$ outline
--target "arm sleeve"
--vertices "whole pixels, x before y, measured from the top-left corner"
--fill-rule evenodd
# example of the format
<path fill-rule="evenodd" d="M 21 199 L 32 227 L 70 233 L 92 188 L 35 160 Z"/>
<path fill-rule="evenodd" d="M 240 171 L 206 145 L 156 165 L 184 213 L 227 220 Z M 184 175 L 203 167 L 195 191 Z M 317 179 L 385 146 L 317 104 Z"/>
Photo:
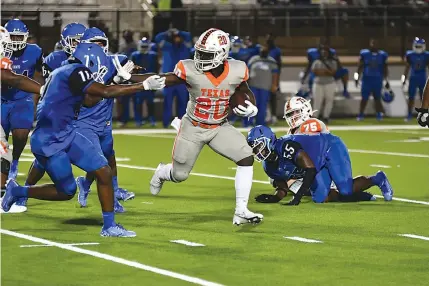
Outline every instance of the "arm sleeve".
<path fill-rule="evenodd" d="M 245 70 L 244 75 L 242 82 L 244 82 L 248 81 L 249 77 L 249 70 L 247 66 L 245 66 Z"/>
<path fill-rule="evenodd" d="M 42 67 L 44 60 L 42 51 L 40 51 L 40 54 L 37 60 L 36 59 L 35 69 L 36 71 L 40 72 L 44 71 L 42 69 Z"/>
<path fill-rule="evenodd" d="M 92 77 L 92 73 L 91 72 L 88 68 L 82 66 L 77 68 L 71 73 L 71 74 L 69 78 L 69 86 L 72 91 L 74 95 L 80 95 L 84 94 L 91 84 L 95 82 Z"/>
<path fill-rule="evenodd" d="M 298 142 L 290 140 L 288 140 L 284 142 L 282 146 L 283 154 L 281 155 L 282 157 L 295 163 L 296 159 L 296 157 L 302 149 L 301 145 Z"/>

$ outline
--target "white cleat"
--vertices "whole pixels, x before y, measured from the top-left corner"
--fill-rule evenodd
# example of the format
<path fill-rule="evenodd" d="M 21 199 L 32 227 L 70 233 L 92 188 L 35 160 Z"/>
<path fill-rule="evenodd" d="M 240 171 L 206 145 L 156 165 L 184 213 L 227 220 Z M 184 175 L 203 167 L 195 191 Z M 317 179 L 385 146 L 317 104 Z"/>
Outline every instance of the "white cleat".
<path fill-rule="evenodd" d="M 162 163 L 160 163 L 156 169 L 154 174 L 150 182 L 150 191 L 152 195 L 158 195 L 162 188 L 163 183 L 164 183 L 159 177 L 158 173 L 159 169 L 166 165 Z"/>
<path fill-rule="evenodd" d="M 22 213 L 27 211 L 27 207 L 25 206 L 16 205 L 16 203 L 14 203 L 11 207 L 9 211 L 7 212 L 5 212 L 0 206 L 0 213 Z"/>
<path fill-rule="evenodd" d="M 246 209 L 245 211 L 241 212 L 235 212 L 233 219 L 233 224 L 238 226 L 242 224 L 252 223 L 253 224 L 258 224 L 263 220 L 263 216 L 262 214 L 254 213 Z"/>

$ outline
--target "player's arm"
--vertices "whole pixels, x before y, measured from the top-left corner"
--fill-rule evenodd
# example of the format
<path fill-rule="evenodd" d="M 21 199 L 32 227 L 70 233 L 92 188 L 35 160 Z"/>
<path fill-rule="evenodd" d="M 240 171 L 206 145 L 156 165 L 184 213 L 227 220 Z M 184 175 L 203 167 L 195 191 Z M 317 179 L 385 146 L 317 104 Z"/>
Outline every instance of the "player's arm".
<path fill-rule="evenodd" d="M 387 61 L 387 57 L 384 63 L 384 69 L 383 71 L 385 83 L 385 87 L 386 89 L 390 89 L 390 84 L 388 78 L 389 74 L 389 70 Z"/>
<path fill-rule="evenodd" d="M 298 205 L 300 202 L 303 196 L 309 189 L 313 183 L 317 172 L 314 164 L 308 154 L 304 151 L 299 143 L 294 141 L 289 140 L 283 143 L 283 154 L 284 158 L 290 160 L 298 167 L 304 170 L 305 174 L 303 178 L 303 182 L 301 186 L 291 201 L 286 204 L 288 205 Z"/>
<path fill-rule="evenodd" d="M 411 66 L 410 59 L 407 55 L 406 58 L 405 68 L 404 71 L 401 77 L 401 81 L 403 86 L 404 86 L 408 77 L 409 71 Z"/>
<path fill-rule="evenodd" d="M 41 85 L 37 82 L 23 75 L 17 74 L 13 72 L 10 70 L 6 70 L 2 69 L 1 72 L 1 81 L 2 83 L 7 85 L 24 91 L 27 92 L 35 94 L 40 94 Z"/>
<path fill-rule="evenodd" d="M 312 60 L 309 54 L 307 57 L 308 61 L 307 65 L 304 71 L 300 75 L 301 80 L 301 84 L 304 84 L 305 80 L 310 72 L 312 67 Z"/>
<path fill-rule="evenodd" d="M 35 66 L 35 70 L 33 78 L 36 81 L 40 84 L 42 85 L 45 83 L 45 79 L 43 75 L 43 54 L 41 53 L 37 61 Z M 33 93 L 33 95 L 34 107 L 36 108 L 40 98 L 39 92 L 35 93 Z"/>
<path fill-rule="evenodd" d="M 359 82 L 360 76 L 362 73 L 364 66 L 364 61 L 362 56 L 361 54 L 360 59 L 358 65 L 357 70 L 354 74 L 354 78 L 356 87 L 357 87 Z"/>
<path fill-rule="evenodd" d="M 336 71 L 328 69 L 326 66 L 324 68 L 321 60 L 316 60 L 313 64 L 311 68 L 312 72 L 317 76 L 334 76 Z"/>
<path fill-rule="evenodd" d="M 278 90 L 279 84 L 279 80 L 280 72 L 278 64 L 276 63 L 275 67 L 276 68 L 272 69 L 272 79 L 271 92 L 274 93 Z"/>
<path fill-rule="evenodd" d="M 287 196 L 288 188 L 287 182 L 286 181 L 274 180 L 272 184 L 276 189 L 274 194 L 261 194 L 255 197 L 255 200 L 260 203 L 276 203 L 280 201 L 285 197 Z"/>

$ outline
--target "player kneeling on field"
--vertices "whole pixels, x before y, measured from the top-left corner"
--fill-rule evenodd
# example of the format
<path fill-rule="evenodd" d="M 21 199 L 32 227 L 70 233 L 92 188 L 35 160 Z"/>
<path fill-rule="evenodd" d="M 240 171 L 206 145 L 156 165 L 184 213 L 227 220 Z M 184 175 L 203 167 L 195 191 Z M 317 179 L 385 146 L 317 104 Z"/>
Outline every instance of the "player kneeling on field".
<path fill-rule="evenodd" d="M 351 196 L 355 193 L 361 192 L 375 185 L 379 187 L 386 201 L 392 200 L 393 190 L 384 172 L 380 171 L 375 175 L 370 177 L 360 176 L 352 179 L 351 163 L 347 148 L 340 138 L 331 134 L 299 135 L 287 135 L 277 139 L 272 130 L 264 126 L 257 126 L 252 128 L 247 137 L 248 143 L 252 148 L 256 161 L 263 161 L 264 170 L 272 179 L 280 181 L 287 181 L 291 179 L 303 179 L 302 183 L 293 198 L 287 205 L 298 205 L 306 192 L 310 191 L 314 202 L 319 203 L 325 202 L 329 194 L 332 180 L 338 189 L 339 194 L 345 196 Z M 279 202 L 284 196 L 276 195 L 265 195 L 267 202 Z"/>

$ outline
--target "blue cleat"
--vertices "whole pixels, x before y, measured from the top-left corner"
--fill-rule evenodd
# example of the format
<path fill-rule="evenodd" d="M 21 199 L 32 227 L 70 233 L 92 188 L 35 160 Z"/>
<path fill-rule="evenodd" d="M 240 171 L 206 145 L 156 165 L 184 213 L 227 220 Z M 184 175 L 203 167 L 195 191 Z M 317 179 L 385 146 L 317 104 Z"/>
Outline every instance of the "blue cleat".
<path fill-rule="evenodd" d="M 379 111 L 376 115 L 376 120 L 380 122 L 380 120 L 381 122 L 383 118 L 383 114 L 380 112 Z"/>
<path fill-rule="evenodd" d="M 358 120 L 359 122 L 364 120 L 364 115 L 361 115 L 361 114 L 357 116 L 356 118 L 357 122 Z"/>
<path fill-rule="evenodd" d="M 379 182 L 379 184 L 378 185 L 381 191 L 385 201 L 391 201 L 393 197 L 393 189 L 386 175 L 383 171 L 378 171 L 376 175 L 377 179 Z"/>
<path fill-rule="evenodd" d="M 125 189 L 121 188 L 117 188 L 119 189 L 115 190 L 115 196 L 117 200 L 121 200 L 125 202 L 125 201 L 134 199 L 135 198 L 135 194 L 133 192 L 129 192 Z"/>
<path fill-rule="evenodd" d="M 126 230 L 122 225 L 118 224 L 115 225 L 111 227 L 107 228 L 105 228 L 103 227 L 100 233 L 101 236 L 106 237 L 136 237 L 136 233 L 133 231 Z"/>
<path fill-rule="evenodd" d="M 2 209 L 6 212 L 8 212 L 12 206 L 19 198 L 15 196 L 12 195 L 12 189 L 19 186 L 17 182 L 13 179 L 9 179 L 7 182 L 6 187 L 6 191 L 3 197 L 2 198 L 1 205 Z"/>
<path fill-rule="evenodd" d="M 76 178 L 76 183 L 79 190 L 78 197 L 77 195 L 78 202 L 82 208 L 87 206 L 87 198 L 90 192 L 90 191 L 89 187 L 87 190 L 85 187 L 85 177 L 81 176 Z"/>
<path fill-rule="evenodd" d="M 27 206 L 27 202 L 28 198 L 26 197 L 22 197 L 21 199 L 20 197 L 16 203 L 17 206 L 25 207 Z"/>
<path fill-rule="evenodd" d="M 114 201 L 114 212 L 117 213 L 124 213 L 125 211 L 124 207 L 122 206 L 116 198 L 115 196 Z"/>
<path fill-rule="evenodd" d="M 11 164 L 8 176 L 8 179 L 12 179 L 15 180 L 18 174 L 18 162 L 17 160 L 13 160 Z"/>
<path fill-rule="evenodd" d="M 350 98 L 350 94 L 349 94 L 348 90 L 343 90 L 343 96 L 348 99 Z"/>

